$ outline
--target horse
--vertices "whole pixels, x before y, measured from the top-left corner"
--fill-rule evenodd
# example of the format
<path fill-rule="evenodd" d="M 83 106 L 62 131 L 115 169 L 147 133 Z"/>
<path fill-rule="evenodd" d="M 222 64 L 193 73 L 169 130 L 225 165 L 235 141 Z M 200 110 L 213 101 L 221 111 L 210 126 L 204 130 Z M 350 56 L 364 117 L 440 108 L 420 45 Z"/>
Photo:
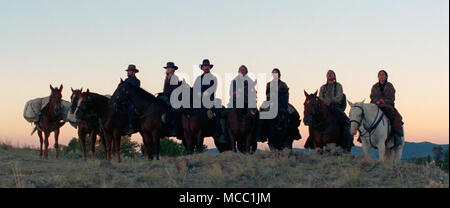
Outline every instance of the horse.
<path fill-rule="evenodd" d="M 141 135 L 142 135 L 145 148 L 148 154 L 148 159 L 153 161 L 153 155 L 155 154 L 157 160 L 159 160 L 160 144 L 160 139 L 166 135 L 166 127 L 162 119 L 162 115 L 167 112 L 170 108 L 165 102 L 157 98 L 143 89 L 129 84 L 121 79 L 120 83 L 111 98 L 111 103 L 115 105 L 122 103 L 129 100 L 135 107 L 138 117 Z"/>
<path fill-rule="evenodd" d="M 217 147 L 220 153 L 221 152 L 232 149 L 226 144 L 221 144 L 217 140 L 214 135 L 215 126 L 216 124 L 214 120 L 209 118 L 214 118 L 214 114 L 211 109 L 199 108 L 195 108 L 192 107 L 188 108 L 183 108 L 182 110 L 180 119 L 183 130 L 183 144 L 185 148 L 187 154 L 193 154 L 195 149 L 196 152 L 202 152 L 203 150 L 204 137 L 212 136 Z M 190 106 L 193 106 L 193 88 L 190 86 Z M 187 85 L 183 87 L 189 87 Z M 214 119 L 218 119 L 217 117 Z"/>
<path fill-rule="evenodd" d="M 268 144 L 271 151 L 278 150 L 282 150 L 286 148 L 291 149 L 293 144 L 294 140 L 302 138 L 301 137 L 298 132 L 298 127 L 300 123 L 299 119 L 300 117 L 294 107 L 290 104 L 288 104 L 290 109 L 291 107 L 294 111 L 291 116 L 288 111 L 278 111 L 276 117 L 272 119 L 260 119 L 258 125 L 260 125 L 262 137 L 268 139 Z M 267 103 L 263 103 L 260 107 L 261 112 L 270 110 L 268 108 L 262 106 L 267 106 Z"/>
<path fill-rule="evenodd" d="M 40 140 L 40 155 L 42 158 L 43 152 L 43 142 L 45 142 L 45 150 L 44 155 L 45 159 L 48 159 L 48 147 L 49 143 L 48 140 L 51 132 L 54 132 L 55 142 L 54 148 L 56 149 L 56 159 L 58 159 L 59 155 L 58 136 L 59 138 L 60 129 L 66 122 L 61 122 L 62 118 L 62 108 L 61 106 L 63 85 L 61 84 L 59 90 L 58 88 L 54 88 L 50 84 L 51 94 L 49 100 L 49 102 L 46 107 L 42 110 L 42 114 L 39 116 L 39 120 L 36 124 L 35 130 L 31 133 L 33 134 L 36 129 Z M 44 132 L 45 140 L 43 139 L 42 132 Z"/>
<path fill-rule="evenodd" d="M 304 92 L 306 98 L 304 104 L 304 122 L 309 128 L 309 133 L 313 148 L 318 152 L 323 152 L 324 149 L 334 151 L 337 145 L 343 149 L 343 137 L 344 129 L 339 123 L 337 118 L 329 111 L 327 106 L 317 96 L 317 91 L 312 94 L 308 94 L 305 90 Z"/>
<path fill-rule="evenodd" d="M 85 148 L 86 137 L 88 133 L 91 140 L 91 159 L 94 159 L 95 153 L 95 147 L 97 136 L 98 135 L 100 136 L 102 143 L 106 148 L 104 138 L 100 133 L 100 130 L 98 121 L 98 117 L 93 113 L 88 115 L 84 115 L 76 122 L 78 137 L 80 140 L 83 153 L 83 160 L 86 160 L 86 146 Z M 72 92 L 71 99 L 71 103 L 70 114 L 74 114 L 77 107 L 78 102 L 82 93 L 82 88 L 75 90 L 71 88 Z"/>
<path fill-rule="evenodd" d="M 391 160 L 394 159 L 394 162 L 400 162 L 405 141 L 403 135 L 397 143 L 394 138 L 390 136 L 391 126 L 388 118 L 376 104 L 360 102 L 352 104 L 349 100 L 348 102 L 351 107 L 350 112 L 351 125 L 350 126 L 350 132 L 352 135 L 356 135 L 356 131 L 359 130 L 364 152 L 366 157 L 370 159 L 370 148 L 372 147 L 378 149 L 379 157 L 379 161 Z M 394 158 L 391 157 L 395 154 Z"/>
<path fill-rule="evenodd" d="M 230 144 L 232 148 L 232 151 L 236 152 L 236 144 L 237 144 L 239 151 L 243 153 L 247 153 L 248 152 L 253 153 L 257 150 L 256 134 L 256 130 L 258 119 L 258 112 L 251 109 L 245 108 L 232 108 L 229 112 L 227 118 L 226 123 L 229 139 Z M 248 111 L 250 111 L 249 113 L 254 115 L 250 116 L 248 115 Z"/>
<path fill-rule="evenodd" d="M 125 126 L 127 125 L 128 117 L 125 113 L 118 112 L 116 109 L 109 105 L 110 99 L 105 96 L 95 93 L 91 93 L 88 88 L 87 91 L 82 93 L 78 101 L 77 107 L 75 111 L 75 115 L 78 120 L 81 120 L 84 116 L 89 115 L 93 115 L 97 116 L 100 130 L 103 133 L 105 150 L 106 152 L 106 160 L 111 160 L 111 144 L 114 150 L 118 157 L 118 162 L 121 163 L 120 152 L 120 142 L 121 136 L 125 135 Z"/>

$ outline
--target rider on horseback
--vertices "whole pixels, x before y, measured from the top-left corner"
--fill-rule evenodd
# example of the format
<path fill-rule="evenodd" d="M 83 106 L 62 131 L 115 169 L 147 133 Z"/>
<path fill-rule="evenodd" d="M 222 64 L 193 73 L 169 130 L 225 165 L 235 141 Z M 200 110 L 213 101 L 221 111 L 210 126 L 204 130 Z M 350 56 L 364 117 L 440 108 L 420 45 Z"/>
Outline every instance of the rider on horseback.
<path fill-rule="evenodd" d="M 278 114 L 289 113 L 288 111 L 289 101 L 289 88 L 285 82 L 281 81 L 280 76 L 281 78 L 281 74 L 279 69 L 275 67 L 272 71 L 273 79 L 272 81 L 267 83 L 266 88 L 266 101 L 270 101 L 270 86 L 272 82 L 278 82 Z M 265 142 L 266 138 L 261 135 L 257 135 L 257 141 L 260 142 Z M 260 126 L 257 128 L 265 128 Z"/>
<path fill-rule="evenodd" d="M 388 81 L 388 75 L 386 71 L 382 70 L 377 74 L 379 81 L 372 86 L 371 92 L 370 99 L 371 97 L 371 102 L 377 105 L 389 119 L 391 123 L 392 127 L 392 131 L 391 132 L 394 136 L 399 137 L 403 137 L 403 126 L 402 117 L 397 110 L 394 103 L 395 99 L 395 89 L 393 85 Z"/>
<path fill-rule="evenodd" d="M 214 65 L 212 65 L 208 59 L 204 59 L 202 64 L 198 65 L 203 72 L 204 73 L 195 79 L 194 86 L 194 94 L 196 88 L 200 88 L 201 92 L 201 95 L 192 95 L 198 98 L 193 101 L 201 101 L 201 109 L 207 109 L 208 118 L 213 119 L 216 123 L 215 128 L 213 133 L 214 137 L 220 139 L 218 140 L 224 143 L 226 142 L 223 134 L 220 122 L 221 114 L 221 109 L 214 107 L 216 101 L 215 96 L 215 90 L 216 92 L 218 82 L 216 77 L 210 73 L 210 71 Z M 212 106 L 208 107 L 203 104 L 205 104 L 202 100 L 204 94 L 210 95 L 209 101 L 214 102 Z M 209 79 L 209 84 L 205 84 L 204 81 L 205 77 L 208 81 Z"/>
<path fill-rule="evenodd" d="M 179 79 L 177 75 L 175 75 L 175 71 L 179 68 L 172 62 L 168 62 L 165 67 L 162 68 L 166 69 L 166 77 L 164 81 L 164 85 L 163 92 L 158 94 L 158 98 L 159 98 L 164 101 L 167 105 L 171 106 L 170 99 L 172 93 L 175 89 L 181 85 L 181 81 L 179 81 Z M 170 130 L 169 131 L 169 136 L 177 136 L 177 126 L 179 126 L 182 124 L 178 124 L 179 119 L 178 118 L 177 114 L 172 109 L 167 112 L 166 113 L 165 119 L 165 123 L 170 125 L 169 126 Z M 176 85 L 170 84 L 172 83 L 177 83 Z"/>
<path fill-rule="evenodd" d="M 343 88 L 341 84 L 336 81 L 336 76 L 334 70 L 329 70 L 326 75 L 327 79 L 327 83 L 321 86 L 319 94 L 319 98 L 329 107 L 329 111 L 335 115 L 338 119 L 340 124 L 344 127 L 343 144 L 343 148 L 350 152 L 352 146 L 354 146 L 353 141 L 353 136 L 350 135 L 350 129 L 349 131 L 350 124 L 349 119 L 344 112 L 346 107 L 346 97 L 343 92 Z"/>
<path fill-rule="evenodd" d="M 230 108 L 244 108 L 248 117 L 253 117 L 257 116 L 256 101 L 256 91 L 255 87 L 256 83 L 248 76 L 248 70 L 245 65 L 241 65 L 238 70 L 238 74 L 232 81 L 230 85 L 230 89 L 229 93 L 230 95 L 230 99 L 228 105 L 228 109 L 224 109 L 222 113 L 222 117 L 221 122 L 222 131 L 224 131 L 226 136 L 225 124 L 225 120 L 228 112 Z"/>
<path fill-rule="evenodd" d="M 287 111 L 289 100 L 289 88 L 285 82 L 281 81 L 281 74 L 279 69 L 275 68 L 274 70 L 273 68 L 272 74 L 274 75 L 274 79 L 271 82 L 275 82 L 278 81 L 278 99 L 279 113 L 280 111 L 284 112 L 288 112 Z M 270 100 L 270 82 L 266 84 L 266 99 L 269 100 Z"/>
<path fill-rule="evenodd" d="M 125 132 L 128 135 L 130 135 L 134 133 L 133 128 L 133 123 L 135 119 L 135 110 L 134 105 L 130 102 L 128 100 L 128 102 L 124 104 L 126 108 L 126 111 L 128 115 L 128 122 Z M 124 80 L 126 81 L 125 82 L 134 86 L 139 87 L 140 87 L 140 80 L 136 78 L 136 73 L 140 72 L 139 71 L 134 64 L 130 64 L 127 69 L 126 68 L 128 78 Z"/>
<path fill-rule="evenodd" d="M 243 99 L 243 106 L 245 109 L 249 109 L 249 100 L 250 102 L 250 109 L 248 113 L 255 116 L 256 104 L 256 94 L 255 83 L 248 75 L 248 70 L 246 66 L 242 64 L 238 70 L 239 75 L 235 77 L 232 81 L 230 88 L 230 98 L 229 107 L 241 107 L 242 101 Z"/>

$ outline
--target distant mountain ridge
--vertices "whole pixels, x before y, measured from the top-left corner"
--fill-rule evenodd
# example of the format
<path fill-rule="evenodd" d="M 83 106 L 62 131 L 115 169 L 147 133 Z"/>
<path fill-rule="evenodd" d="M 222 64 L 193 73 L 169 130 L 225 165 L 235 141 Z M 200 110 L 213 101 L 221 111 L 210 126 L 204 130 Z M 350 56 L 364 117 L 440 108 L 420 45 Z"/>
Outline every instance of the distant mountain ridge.
<path fill-rule="evenodd" d="M 405 145 L 403 149 L 402 160 L 406 160 L 414 158 L 425 157 L 427 157 L 429 154 L 432 158 L 433 154 L 432 148 L 438 146 L 442 146 L 444 152 L 445 151 L 447 150 L 449 146 L 448 144 L 442 145 L 440 145 L 428 142 L 417 142 L 419 143 L 411 142 L 405 142 Z M 356 146 L 355 145 L 352 149 L 352 154 L 355 155 L 364 155 L 364 153 L 362 147 Z M 378 150 L 372 148 L 371 151 L 372 156 L 377 157 L 378 157 Z M 294 151 L 299 152 L 308 152 L 308 150 L 301 148 L 293 148 Z M 208 149 L 207 152 L 212 153 L 216 153 L 219 151 L 215 148 L 211 148 L 213 149 Z M 258 149 L 258 151 L 263 151 Z"/>

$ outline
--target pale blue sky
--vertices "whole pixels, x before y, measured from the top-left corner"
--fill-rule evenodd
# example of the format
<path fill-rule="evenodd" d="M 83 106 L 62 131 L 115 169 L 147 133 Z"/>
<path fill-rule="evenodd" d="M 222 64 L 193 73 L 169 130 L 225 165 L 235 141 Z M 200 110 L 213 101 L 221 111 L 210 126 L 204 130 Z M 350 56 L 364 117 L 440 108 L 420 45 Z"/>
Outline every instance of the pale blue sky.
<path fill-rule="evenodd" d="M 82 86 L 100 93 L 112 93 L 121 77 L 125 77 L 124 69 L 132 62 L 142 70 L 138 75 L 144 88 L 153 93 L 161 92 L 164 74 L 162 67 L 167 61 L 174 61 L 180 68 L 179 72 L 192 73 L 192 67 L 199 64 L 203 58 L 209 58 L 215 66 L 213 71 L 222 75 L 226 72 L 236 72 L 240 64 L 246 64 L 252 73 L 269 73 L 275 66 L 281 70 L 282 77 L 291 88 L 291 102 L 303 113 L 304 89 L 313 92 L 324 83 L 326 71 L 331 68 L 336 71 L 338 81 L 342 83 L 348 98 L 352 100 L 361 100 L 369 96 L 371 86 L 377 81 L 376 72 L 384 67 L 389 73 L 389 78 L 397 89 L 397 105 L 404 116 L 406 133 L 411 140 L 428 140 L 438 143 L 448 143 L 449 43 L 449 2 L 445 0 L 390 0 L 250 1 L 176 1 L 60 0 L 0 0 L 0 78 L 1 96 L 10 100 L 0 104 L 0 137 L 37 142 L 37 138 L 27 136 L 29 127 L 22 117 L 23 104 L 29 99 L 49 95 L 48 83 L 65 85 L 63 96 L 67 101 L 71 95 L 70 87 L 78 88 Z M 62 130 L 65 137 L 75 136 L 75 130 L 67 125 Z M 307 131 L 302 122 L 301 129 L 305 139 Z M 436 122 L 424 126 L 423 120 Z M 433 106 L 430 112 L 427 105 Z"/>

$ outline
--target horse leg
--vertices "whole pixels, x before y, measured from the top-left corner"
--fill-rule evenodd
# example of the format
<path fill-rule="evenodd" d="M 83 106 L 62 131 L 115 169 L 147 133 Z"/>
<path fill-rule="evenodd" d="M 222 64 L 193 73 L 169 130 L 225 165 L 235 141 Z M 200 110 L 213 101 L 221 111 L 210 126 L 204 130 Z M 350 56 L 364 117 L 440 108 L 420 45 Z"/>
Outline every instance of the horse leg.
<path fill-rule="evenodd" d="M 99 135 L 100 137 L 101 142 L 104 148 L 105 151 L 106 149 L 106 141 L 104 137 L 104 136 L 103 132 L 102 135 Z"/>
<path fill-rule="evenodd" d="M 149 133 L 148 136 L 148 142 L 147 140 L 148 149 L 147 149 L 149 153 L 148 153 L 149 155 L 149 159 L 152 160 L 154 159 L 154 152 L 153 145 L 154 147 L 153 140 L 153 135 Z"/>
<path fill-rule="evenodd" d="M 114 133 L 114 149 L 116 154 L 117 152 L 118 162 L 119 164 L 121 161 L 120 152 L 120 148 L 121 136 L 116 130 Z"/>
<path fill-rule="evenodd" d="M 402 154 L 403 148 L 403 144 L 400 144 L 399 146 L 395 148 L 395 155 L 394 162 L 397 163 L 401 161 Z"/>
<path fill-rule="evenodd" d="M 148 142 L 149 144 L 148 140 L 148 136 L 149 137 L 147 133 L 143 131 L 141 134 L 143 141 L 143 147 L 144 147 L 143 149 L 144 157 L 147 157 L 148 160 L 150 160 L 149 147 Z"/>
<path fill-rule="evenodd" d="M 252 153 L 255 153 L 257 149 L 257 141 L 256 140 L 252 142 Z"/>
<path fill-rule="evenodd" d="M 380 141 L 377 147 L 378 148 L 379 156 L 379 161 L 385 161 L 385 156 L 386 148 L 384 142 L 385 141 Z"/>
<path fill-rule="evenodd" d="M 365 156 L 367 159 L 371 159 L 370 150 L 370 143 L 369 145 L 366 139 L 363 139 L 362 142 L 363 149 Z"/>
<path fill-rule="evenodd" d="M 40 155 L 42 158 L 43 154 L 43 140 L 42 131 L 40 130 L 38 130 L 38 134 L 40 141 Z"/>
<path fill-rule="evenodd" d="M 144 157 L 147 157 L 149 160 L 148 145 L 147 139 L 148 141 L 147 135 L 143 132 L 139 133 L 141 134 L 143 141 L 143 148 L 144 146 L 143 151 Z"/>
<path fill-rule="evenodd" d="M 227 128 L 228 132 L 229 139 L 229 143 L 232 151 L 235 152 L 236 152 L 236 145 L 235 136 L 232 131 L 231 128 Z"/>
<path fill-rule="evenodd" d="M 319 143 L 315 140 L 312 140 L 312 145 L 314 149 L 315 152 L 319 154 L 322 154 L 322 147 L 318 144 L 316 143 Z M 313 139 L 312 137 L 311 139 Z"/>
<path fill-rule="evenodd" d="M 105 148 L 106 156 L 106 160 L 110 161 L 111 159 L 111 147 L 112 139 L 110 134 L 106 132 L 103 133 L 103 134 L 105 138 L 104 141 L 105 139 Z"/>
<path fill-rule="evenodd" d="M 392 159 L 393 149 L 390 149 L 386 147 L 385 153 L 386 155 L 386 157 L 385 157 L 387 161 L 391 161 Z"/>
<path fill-rule="evenodd" d="M 60 131 L 59 129 L 58 129 L 54 131 L 55 142 L 54 147 L 56 150 L 56 159 L 60 158 L 59 157 L 59 146 L 58 142 Z"/>
<path fill-rule="evenodd" d="M 48 149 L 49 143 L 48 139 L 50 135 L 50 132 L 44 132 L 45 140 L 44 139 L 45 148 L 44 155 L 45 159 L 48 159 Z"/>
<path fill-rule="evenodd" d="M 198 131 L 196 138 L 197 136 L 197 142 L 196 151 L 199 153 L 203 152 L 203 148 L 204 138 L 202 134 L 203 134 L 201 129 L 200 131 Z"/>
<path fill-rule="evenodd" d="M 86 160 L 86 151 L 85 147 L 86 133 L 82 132 L 81 128 L 79 126 L 78 133 L 79 139 L 80 141 L 83 154 L 83 160 L 87 161 Z"/>
<path fill-rule="evenodd" d="M 93 160 L 95 157 L 95 148 L 97 137 L 97 133 L 99 133 L 94 130 L 92 130 L 90 134 L 91 144 L 91 150 L 90 148 L 91 154 L 91 159 Z"/>
<path fill-rule="evenodd" d="M 157 130 L 154 130 L 152 133 L 152 140 L 154 151 L 155 157 L 156 155 L 156 160 L 159 160 L 159 154 L 160 144 L 160 140 L 159 135 Z"/>
<path fill-rule="evenodd" d="M 144 157 L 148 158 L 146 159 L 149 160 L 150 160 L 149 153 L 148 147 L 149 149 L 148 142 L 148 136 L 146 132 L 144 131 L 140 132 L 140 133 L 142 137 L 143 143 L 143 151 L 142 149 Z"/>
<path fill-rule="evenodd" d="M 250 153 L 251 149 L 251 134 L 249 134 L 245 140 L 246 144 L 245 142 L 245 153 Z"/>
<path fill-rule="evenodd" d="M 185 143 L 186 153 L 188 154 L 192 154 L 193 152 L 193 140 L 192 135 L 188 134 L 188 133 L 185 129 L 184 134 Z"/>
<path fill-rule="evenodd" d="M 238 148 L 239 152 L 244 153 L 245 150 L 243 149 L 245 149 L 243 144 L 241 143 L 243 142 L 237 141 L 236 140 L 237 150 Z"/>

